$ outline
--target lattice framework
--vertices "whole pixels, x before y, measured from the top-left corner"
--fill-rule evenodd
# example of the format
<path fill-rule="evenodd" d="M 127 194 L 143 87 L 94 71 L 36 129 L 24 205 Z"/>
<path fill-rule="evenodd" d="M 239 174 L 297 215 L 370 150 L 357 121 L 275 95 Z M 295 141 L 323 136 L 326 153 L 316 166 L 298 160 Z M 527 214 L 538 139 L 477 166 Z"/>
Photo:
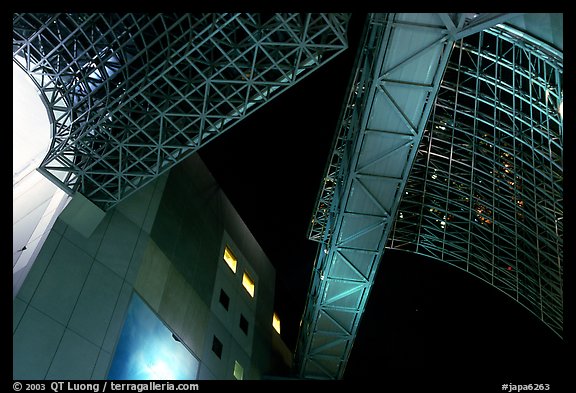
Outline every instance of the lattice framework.
<path fill-rule="evenodd" d="M 562 97 L 562 55 L 555 50 L 523 40 L 515 29 L 496 27 L 457 42 L 440 89 L 437 101 L 426 130 L 400 206 L 388 247 L 413 252 L 438 259 L 458 267 L 491 284 L 519 302 L 558 334 L 562 335 L 563 317 L 563 123 L 558 110 Z"/>
<path fill-rule="evenodd" d="M 52 118 L 54 139 L 50 151 L 38 170 L 69 193 L 79 192 L 104 209 L 108 209 L 225 131 L 347 48 L 346 32 L 349 14 L 127 14 L 14 14 L 13 19 L 13 59 L 37 81 Z"/>

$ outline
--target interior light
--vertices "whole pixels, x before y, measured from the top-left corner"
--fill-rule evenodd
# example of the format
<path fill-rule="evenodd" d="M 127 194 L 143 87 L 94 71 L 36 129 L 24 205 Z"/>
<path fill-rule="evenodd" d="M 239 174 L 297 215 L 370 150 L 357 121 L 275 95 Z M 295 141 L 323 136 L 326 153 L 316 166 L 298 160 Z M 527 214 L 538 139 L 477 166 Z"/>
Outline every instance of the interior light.
<path fill-rule="evenodd" d="M 273 315 L 272 325 L 275 331 L 279 334 L 280 334 L 280 320 L 276 312 L 274 312 Z"/>
<path fill-rule="evenodd" d="M 235 361 L 234 369 L 233 374 L 236 380 L 243 380 L 243 368 L 238 361 Z"/>
<path fill-rule="evenodd" d="M 558 109 L 559 115 L 560 113 L 561 120 L 563 120 L 563 99 L 561 99 Z"/>
<path fill-rule="evenodd" d="M 254 281 L 252 279 L 246 272 L 244 272 L 242 282 L 242 284 L 251 297 L 254 297 L 255 287 Z"/>
<path fill-rule="evenodd" d="M 223 257 L 225 261 L 230 268 L 234 273 L 236 273 L 237 265 L 237 259 L 232 252 L 228 246 L 226 246 L 224 251 L 224 255 Z"/>

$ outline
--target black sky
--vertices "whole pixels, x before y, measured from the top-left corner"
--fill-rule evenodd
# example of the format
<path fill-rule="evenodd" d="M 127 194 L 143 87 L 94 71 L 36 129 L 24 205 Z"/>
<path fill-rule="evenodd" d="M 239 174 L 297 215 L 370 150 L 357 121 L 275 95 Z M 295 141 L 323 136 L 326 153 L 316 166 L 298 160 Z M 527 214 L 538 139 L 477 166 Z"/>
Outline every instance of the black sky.
<path fill-rule="evenodd" d="M 503 383 L 551 383 L 562 377 L 557 368 L 565 363 L 566 345 L 533 316 L 502 293 L 461 271 L 440 262 L 387 249 L 379 269 L 344 376 L 348 380 L 383 378 L 402 375 L 422 382 L 431 377 L 437 380 L 492 381 Z M 282 321 L 282 336 L 289 348 L 294 350 L 318 244 L 307 239 L 307 231 L 349 80 L 365 14 L 353 14 L 349 31 L 350 49 L 276 98 L 230 130 L 201 149 L 199 153 L 276 268 L 276 306 Z M 498 384 L 492 391 L 502 391 Z"/>

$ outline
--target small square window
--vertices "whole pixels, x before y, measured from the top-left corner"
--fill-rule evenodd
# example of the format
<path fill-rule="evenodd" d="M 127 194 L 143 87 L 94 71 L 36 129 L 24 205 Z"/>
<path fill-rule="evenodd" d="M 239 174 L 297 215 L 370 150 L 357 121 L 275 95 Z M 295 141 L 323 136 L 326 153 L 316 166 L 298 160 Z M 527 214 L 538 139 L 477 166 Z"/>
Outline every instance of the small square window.
<path fill-rule="evenodd" d="M 255 285 L 253 280 L 245 271 L 243 275 L 242 283 L 247 292 L 249 293 L 251 297 L 254 297 L 255 287 Z"/>
<path fill-rule="evenodd" d="M 229 303 L 230 299 L 229 297 L 223 289 L 221 289 L 219 299 L 220 304 L 224 307 L 224 309 L 228 311 L 229 307 Z"/>
<path fill-rule="evenodd" d="M 239 326 L 242 331 L 247 335 L 249 326 L 247 319 L 241 314 L 240 317 L 240 321 Z"/>
<path fill-rule="evenodd" d="M 236 273 L 237 265 L 237 259 L 234 255 L 231 250 L 228 246 L 225 246 L 225 248 L 223 258 L 224 260 L 233 272 Z"/>
<path fill-rule="evenodd" d="M 280 333 L 280 320 L 276 312 L 273 313 L 273 318 L 272 323 L 273 327 L 279 335 Z"/>
<path fill-rule="evenodd" d="M 219 339 L 215 336 L 213 337 L 212 350 L 218 357 L 219 358 L 221 358 L 222 355 L 223 345 Z"/>
<path fill-rule="evenodd" d="M 239 363 L 238 361 L 235 361 L 234 370 L 234 377 L 238 380 L 243 380 L 243 368 Z"/>

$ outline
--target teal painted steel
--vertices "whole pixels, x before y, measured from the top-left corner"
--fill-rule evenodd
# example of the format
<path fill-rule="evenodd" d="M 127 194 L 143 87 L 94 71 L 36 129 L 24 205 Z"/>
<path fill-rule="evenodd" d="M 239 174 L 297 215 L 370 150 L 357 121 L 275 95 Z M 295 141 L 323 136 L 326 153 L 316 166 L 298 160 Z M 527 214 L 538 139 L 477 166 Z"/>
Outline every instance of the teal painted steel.
<path fill-rule="evenodd" d="M 298 13 L 254 14 L 25 14 L 13 15 L 13 56 L 15 61 L 37 81 L 52 116 L 54 143 L 39 170 L 68 193 L 80 192 L 100 207 L 107 210 L 224 132 L 275 97 L 325 64 L 347 48 L 346 34 L 350 14 L 302 14 Z"/>
<path fill-rule="evenodd" d="M 562 99 L 562 53 L 544 42 L 503 23 L 516 18 L 517 14 L 369 14 L 349 90 L 347 103 L 342 112 L 309 230 L 309 238 L 320 243 L 311 278 L 307 304 L 302 317 L 296 360 L 301 378 L 334 379 L 342 378 L 376 273 L 386 247 L 418 253 L 455 265 L 493 285 L 519 302 L 561 336 L 562 328 L 563 281 L 562 120 L 558 110 Z"/>

